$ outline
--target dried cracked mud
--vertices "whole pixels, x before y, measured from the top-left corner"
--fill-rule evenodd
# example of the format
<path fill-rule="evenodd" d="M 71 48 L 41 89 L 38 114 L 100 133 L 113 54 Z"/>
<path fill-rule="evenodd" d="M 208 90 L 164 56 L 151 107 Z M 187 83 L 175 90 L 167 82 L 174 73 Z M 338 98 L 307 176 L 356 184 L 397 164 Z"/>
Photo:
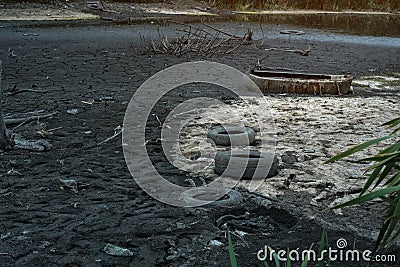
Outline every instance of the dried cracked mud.
<path fill-rule="evenodd" d="M 349 146 L 386 132 L 375 124 L 399 115 L 400 92 L 398 83 L 384 89 L 360 83 L 354 84 L 355 94 L 338 97 L 302 96 L 266 96 L 278 131 L 277 155 L 282 163 L 280 175 L 265 184 L 258 192 L 275 197 L 277 201 L 267 201 L 261 196 L 238 188 L 245 200 L 234 208 L 218 209 L 211 206 L 196 208 L 176 208 L 161 203 L 151 198 L 136 185 L 126 166 L 119 137 L 101 145 L 96 145 L 114 134 L 114 128 L 121 126 L 128 103 L 138 87 L 151 76 L 167 67 L 193 59 L 143 53 L 138 32 L 157 35 L 157 25 L 107 25 L 92 27 L 21 27 L 16 23 L 1 22 L 0 57 L 3 62 L 2 87 L 5 116 L 40 110 L 59 113 L 51 118 L 37 120 L 18 127 L 15 131 L 27 139 L 44 139 L 52 145 L 46 152 L 14 150 L 0 152 L 0 266 L 230 266 L 226 226 L 230 228 L 239 266 L 264 266 L 255 254 L 266 245 L 281 249 L 306 249 L 319 242 L 322 229 L 326 229 L 334 248 L 338 239 L 345 238 L 349 245 L 361 250 L 372 249 L 376 232 L 382 221 L 382 203 L 376 202 L 354 208 L 344 209 L 338 214 L 326 208 L 334 201 L 356 192 L 360 185 L 359 166 L 344 161 L 333 165 L 320 165 L 323 160 Z M 351 72 L 360 82 L 363 76 L 390 76 L 399 71 L 399 47 L 344 42 L 309 40 L 288 40 L 286 36 L 268 39 L 268 47 L 313 47 L 310 56 L 304 57 L 297 54 L 268 52 L 246 45 L 229 55 L 210 59 L 234 67 L 243 72 L 254 65 L 258 57 L 268 55 L 268 66 L 300 69 L 311 72 L 336 73 Z M 155 115 L 149 118 L 147 126 L 147 149 L 157 169 L 175 183 L 188 186 L 185 179 L 192 178 L 197 183 L 197 176 L 172 167 L 166 160 L 161 148 L 159 123 Z M 152 109 L 162 123 L 170 110 L 187 99 L 199 96 L 197 91 L 181 87 L 166 96 Z M 218 99 L 240 110 L 227 90 L 210 86 L 201 91 L 205 96 Z M 104 250 L 108 243 L 131 250 L 128 257 L 109 256 Z M 209 125 L 199 120 L 191 134 L 203 135 Z M 366 262 L 351 262 L 341 261 L 332 266 L 365 266 Z M 287 175 L 294 173 L 297 177 L 288 188 L 283 185 Z M 25 92 L 14 95 L 9 93 L 20 89 L 35 89 L 43 92 Z M 397 262 L 372 263 L 368 266 L 396 266 Z M 379 253 L 399 255 L 395 247 Z M 172 26 L 163 26 L 167 30 L 173 31 Z"/>

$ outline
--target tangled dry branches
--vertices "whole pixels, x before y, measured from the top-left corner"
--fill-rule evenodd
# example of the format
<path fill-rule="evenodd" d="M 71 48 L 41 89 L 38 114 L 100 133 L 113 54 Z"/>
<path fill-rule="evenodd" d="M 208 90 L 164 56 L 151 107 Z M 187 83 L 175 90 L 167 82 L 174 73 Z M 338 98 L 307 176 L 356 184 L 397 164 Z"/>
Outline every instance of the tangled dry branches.
<path fill-rule="evenodd" d="M 169 54 L 177 56 L 181 56 L 187 54 L 193 56 L 211 57 L 215 55 L 225 55 L 231 53 L 243 45 L 252 44 L 253 30 L 249 28 L 243 36 L 239 36 L 237 34 L 232 34 L 216 28 L 210 25 L 203 23 L 198 27 L 180 22 L 172 21 L 173 23 L 183 27 L 177 30 L 183 34 L 183 35 L 170 40 L 159 31 L 158 32 L 158 41 L 150 40 L 146 40 L 142 37 L 143 48 L 147 53 L 164 54 Z"/>

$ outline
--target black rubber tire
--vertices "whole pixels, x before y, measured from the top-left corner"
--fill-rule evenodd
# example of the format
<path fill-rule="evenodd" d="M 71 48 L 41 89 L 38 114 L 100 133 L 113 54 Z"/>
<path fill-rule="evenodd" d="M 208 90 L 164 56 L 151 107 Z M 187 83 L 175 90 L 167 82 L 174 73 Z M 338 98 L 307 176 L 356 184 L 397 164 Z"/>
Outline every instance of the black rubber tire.
<path fill-rule="evenodd" d="M 279 162 L 277 157 L 273 154 L 265 152 L 255 151 L 243 151 L 238 150 L 234 151 L 228 151 L 218 152 L 215 158 L 215 173 L 220 175 L 224 174 L 225 176 L 237 179 L 264 179 L 276 176 L 279 172 Z M 247 166 L 242 176 L 239 175 L 244 171 L 239 167 L 244 165 L 247 160 Z M 227 174 L 223 172 L 225 172 L 230 161 L 232 161 L 232 165 Z M 257 173 L 255 172 L 257 167 Z"/>
<path fill-rule="evenodd" d="M 234 190 L 231 190 L 222 198 L 214 201 L 209 204 L 211 207 L 215 207 L 234 208 L 243 205 L 243 198 L 242 194 L 238 191 Z M 192 200 L 196 201 L 197 200 L 208 200 L 203 197 L 199 197 L 199 196 L 203 196 L 206 194 L 212 194 L 214 190 L 210 189 L 193 188 L 184 192 L 182 196 L 183 201 L 190 203 L 192 203 L 191 199 Z M 215 193 L 222 193 L 219 190 Z"/>
<path fill-rule="evenodd" d="M 208 132 L 208 138 L 214 141 L 215 145 L 228 146 L 240 146 L 253 145 L 255 141 L 255 132 L 252 128 L 248 127 L 234 126 L 227 126 L 225 127 L 220 127 L 213 129 Z"/>

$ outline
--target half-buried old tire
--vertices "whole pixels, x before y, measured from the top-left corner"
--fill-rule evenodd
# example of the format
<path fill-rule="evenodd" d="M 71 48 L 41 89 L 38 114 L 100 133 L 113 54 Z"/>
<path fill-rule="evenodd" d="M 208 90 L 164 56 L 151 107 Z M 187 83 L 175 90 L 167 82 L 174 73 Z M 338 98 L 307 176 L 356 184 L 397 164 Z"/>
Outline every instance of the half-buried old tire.
<path fill-rule="evenodd" d="M 277 175 L 279 171 L 279 162 L 275 154 L 265 152 L 255 151 L 243 151 L 237 150 L 235 151 L 230 151 L 218 152 L 215 158 L 215 173 L 229 177 L 237 179 L 263 179 L 272 177 Z M 229 163 L 229 169 L 227 168 Z"/>
<path fill-rule="evenodd" d="M 201 201 L 214 201 L 209 203 L 210 207 L 230 208 L 234 208 L 239 207 L 243 204 L 243 197 L 241 193 L 235 190 L 231 190 L 224 194 L 225 191 L 221 189 L 205 188 L 194 188 L 183 192 L 181 196 L 183 201 L 186 203 L 195 203 Z M 222 194 L 222 197 L 217 197 Z"/>
<path fill-rule="evenodd" d="M 227 146 L 231 146 L 229 145 L 235 146 L 250 145 L 254 144 L 255 140 L 255 132 L 252 128 L 248 127 L 236 126 L 228 126 L 224 127 L 220 127 L 213 129 L 208 132 L 208 138 L 214 141 L 215 145 Z"/>

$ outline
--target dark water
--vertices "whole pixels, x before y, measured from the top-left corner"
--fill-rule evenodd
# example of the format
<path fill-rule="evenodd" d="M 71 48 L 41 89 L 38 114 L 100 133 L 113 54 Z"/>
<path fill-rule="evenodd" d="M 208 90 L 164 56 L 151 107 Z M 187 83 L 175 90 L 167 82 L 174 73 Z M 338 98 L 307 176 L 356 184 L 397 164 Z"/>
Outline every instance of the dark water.
<path fill-rule="evenodd" d="M 326 29 L 341 33 L 351 34 L 363 36 L 377 36 L 400 37 L 400 14 L 384 15 L 372 15 L 336 14 L 269 14 L 267 15 L 238 15 L 230 17 L 226 17 L 224 21 L 247 22 L 260 22 L 264 24 L 269 24 L 290 25 L 300 27 L 319 29 Z M 221 18 L 216 18 L 215 21 L 221 21 Z"/>

